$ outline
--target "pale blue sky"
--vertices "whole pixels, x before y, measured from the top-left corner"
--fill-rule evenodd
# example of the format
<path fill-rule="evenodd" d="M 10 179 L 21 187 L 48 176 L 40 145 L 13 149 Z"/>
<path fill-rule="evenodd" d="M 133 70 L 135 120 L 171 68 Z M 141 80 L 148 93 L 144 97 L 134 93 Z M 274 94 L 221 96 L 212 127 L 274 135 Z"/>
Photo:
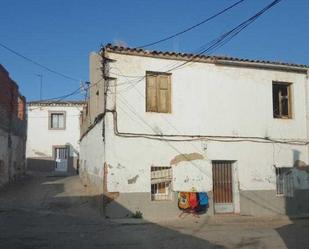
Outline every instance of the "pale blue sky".
<path fill-rule="evenodd" d="M 97 0 L 0 0 L 1 5 L 0 24 L 0 42 L 28 57 L 41 63 L 55 70 L 84 81 L 88 81 L 88 56 L 91 51 L 98 51 L 101 44 L 118 41 L 124 41 L 130 46 L 138 46 L 158 39 L 181 30 L 200 21 L 226 7 L 237 0 L 195 0 L 188 1 L 182 0 L 173 1 L 163 0 L 115 0 L 111 1 Z M 244 58 L 270 60 L 309 64 L 309 29 L 309 0 L 284 0 L 260 18 L 230 42 L 218 50 L 215 54 L 226 55 Z M 63 95 L 77 88 L 80 83 L 67 80 L 52 74 L 12 54 L 0 47 L 0 63 L 5 66 L 14 80 L 18 82 L 21 92 L 30 100 L 39 99 L 39 79 L 36 74 L 43 74 L 43 98 L 50 98 Z M 148 49 L 174 50 L 184 52 L 192 52 L 208 41 L 235 26 L 268 4 L 272 0 L 248 0 L 226 14 L 184 35 Z"/>

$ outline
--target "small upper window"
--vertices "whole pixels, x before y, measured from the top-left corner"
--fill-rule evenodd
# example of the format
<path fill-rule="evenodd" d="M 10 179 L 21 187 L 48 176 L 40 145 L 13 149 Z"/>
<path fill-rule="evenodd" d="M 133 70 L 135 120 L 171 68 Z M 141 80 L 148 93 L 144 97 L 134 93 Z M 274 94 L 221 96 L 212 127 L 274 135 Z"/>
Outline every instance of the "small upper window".
<path fill-rule="evenodd" d="M 149 112 L 167 113 L 171 113 L 171 75 L 166 73 L 154 72 L 146 72 L 146 111 Z"/>
<path fill-rule="evenodd" d="M 273 89 L 273 117 L 276 118 L 292 118 L 291 107 L 291 83 L 277 82 L 273 82 L 272 91 Z"/>
<path fill-rule="evenodd" d="M 52 129 L 65 129 L 65 112 L 51 112 L 49 116 L 49 128 Z"/>

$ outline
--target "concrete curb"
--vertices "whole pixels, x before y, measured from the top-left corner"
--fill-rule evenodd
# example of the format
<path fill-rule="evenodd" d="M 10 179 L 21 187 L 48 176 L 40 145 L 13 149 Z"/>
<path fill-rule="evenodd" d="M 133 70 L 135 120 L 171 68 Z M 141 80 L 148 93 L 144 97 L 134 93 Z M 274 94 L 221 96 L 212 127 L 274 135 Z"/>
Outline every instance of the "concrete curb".
<path fill-rule="evenodd" d="M 129 225 L 146 224 L 150 224 L 155 222 L 143 219 L 131 218 L 126 218 L 112 219 L 106 218 L 106 221 L 107 219 L 110 223 L 125 225 Z"/>

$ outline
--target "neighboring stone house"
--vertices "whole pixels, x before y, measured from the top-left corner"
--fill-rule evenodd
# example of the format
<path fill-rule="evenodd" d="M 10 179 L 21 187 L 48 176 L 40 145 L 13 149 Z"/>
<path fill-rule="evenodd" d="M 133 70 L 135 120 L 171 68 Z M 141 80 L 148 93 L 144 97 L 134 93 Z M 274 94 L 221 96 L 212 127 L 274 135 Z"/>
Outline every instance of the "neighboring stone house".
<path fill-rule="evenodd" d="M 232 213 L 245 215 L 292 214 L 309 213 L 309 177 L 308 173 L 309 151 L 308 145 L 309 137 L 309 95 L 308 66 L 275 62 L 237 59 L 228 57 L 208 56 L 146 50 L 107 45 L 98 53 L 92 53 L 90 57 L 90 96 L 87 108 L 83 111 L 82 132 L 80 146 L 81 176 L 86 185 L 96 189 L 97 195 L 101 198 L 105 215 L 109 217 L 127 217 L 140 210 L 146 218 L 173 216 L 180 214 L 177 205 L 177 193 L 181 191 L 188 192 L 207 192 L 210 198 L 209 215 L 220 213 Z"/>
<path fill-rule="evenodd" d="M 4 67 L 0 64 L 0 187 L 12 180 L 24 174 L 25 172 L 25 156 L 26 134 L 26 127 L 27 123 L 25 109 L 26 102 L 25 97 L 20 94 L 18 89 L 18 85 L 10 78 L 9 74 Z"/>
<path fill-rule="evenodd" d="M 52 102 L 46 101 L 33 101 L 27 103 L 28 123 L 28 129 L 27 150 L 26 154 L 27 160 L 27 167 L 29 170 L 50 171 L 54 171 L 73 173 L 78 170 L 79 142 L 78 142 L 80 135 L 80 115 L 85 102 L 81 101 L 56 101 Z"/>

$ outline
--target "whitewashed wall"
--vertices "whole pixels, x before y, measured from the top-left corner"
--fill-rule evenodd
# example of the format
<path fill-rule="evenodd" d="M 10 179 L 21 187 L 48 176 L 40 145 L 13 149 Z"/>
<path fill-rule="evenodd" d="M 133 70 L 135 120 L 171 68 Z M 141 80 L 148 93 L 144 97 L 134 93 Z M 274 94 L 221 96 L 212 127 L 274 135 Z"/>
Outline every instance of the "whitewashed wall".
<path fill-rule="evenodd" d="M 183 134 L 251 136 L 278 138 L 306 139 L 306 87 L 308 83 L 305 74 L 292 73 L 279 71 L 220 66 L 204 63 L 195 63 L 178 70 L 172 71 L 172 114 L 166 114 L 145 112 L 145 80 L 138 81 L 134 79 L 118 76 L 120 74 L 135 76 L 144 76 L 146 71 L 164 71 L 171 65 L 180 63 L 179 61 L 136 56 L 123 55 L 110 53 L 112 59 L 116 60 L 111 66 L 111 76 L 119 78 L 115 84 L 119 84 L 117 91 L 117 111 L 122 119 L 119 123 L 119 129 L 129 132 L 153 132 L 150 128 L 139 120 L 128 118 L 120 107 L 124 107 L 123 99 L 131 104 L 137 113 L 153 128 L 165 134 Z M 272 107 L 272 81 L 292 82 L 293 108 L 293 120 L 274 119 Z M 128 81 L 135 82 L 135 86 L 128 89 Z M 167 123 L 171 122 L 172 126 Z"/>
<path fill-rule="evenodd" d="M 71 151 L 70 149 L 71 156 L 76 156 L 75 150 L 78 153 L 79 149 L 80 125 L 79 116 L 82 109 L 80 106 L 40 106 L 32 105 L 28 107 L 28 121 L 27 140 L 27 144 L 26 157 L 52 157 L 52 149 L 54 145 L 71 145 Z M 66 129 L 62 130 L 48 130 L 48 111 L 66 111 Z"/>
<path fill-rule="evenodd" d="M 308 81 L 305 74 L 268 70 L 233 67 L 217 66 L 213 64 L 197 63 L 172 72 L 172 114 L 145 113 L 145 80 L 137 81 L 141 78 L 126 78 L 118 75 L 144 76 L 146 71 L 164 71 L 171 65 L 180 62 L 171 60 L 124 55 L 109 53 L 110 58 L 117 61 L 111 64 L 110 76 L 119 78 L 115 83 L 119 85 L 116 89 L 110 81 L 110 90 L 118 94 L 108 99 L 108 109 L 117 108 L 119 132 L 134 133 L 152 133 L 221 136 L 242 136 L 278 139 L 291 139 L 304 141 L 308 139 L 307 123 L 306 116 L 308 105 L 306 101 L 308 89 Z M 164 142 L 139 138 L 121 138 L 114 135 L 112 113 L 106 116 L 106 161 L 109 165 L 108 182 L 108 191 L 131 192 L 150 192 L 150 166 L 169 166 L 172 160 L 179 154 L 199 153 L 204 158 L 173 165 L 173 188 L 178 191 L 183 190 L 190 191 L 193 186 L 197 191 L 212 190 L 212 179 L 211 160 L 235 160 L 234 171 L 234 182 L 238 183 L 240 190 L 275 190 L 275 167 L 292 167 L 295 160 L 302 160 L 308 163 L 308 146 L 302 146 L 270 143 L 201 141 L 195 142 Z M 273 119 L 272 106 L 272 81 L 292 82 L 292 100 L 293 118 L 289 120 Z M 136 182 L 127 181 L 135 178 Z"/>
<path fill-rule="evenodd" d="M 101 120 L 89 133 L 84 136 L 80 144 L 80 170 L 81 174 L 87 173 L 91 181 L 97 185 L 103 185 L 104 161 L 105 163 L 104 156 L 104 144 L 102 134 L 103 120 Z"/>

